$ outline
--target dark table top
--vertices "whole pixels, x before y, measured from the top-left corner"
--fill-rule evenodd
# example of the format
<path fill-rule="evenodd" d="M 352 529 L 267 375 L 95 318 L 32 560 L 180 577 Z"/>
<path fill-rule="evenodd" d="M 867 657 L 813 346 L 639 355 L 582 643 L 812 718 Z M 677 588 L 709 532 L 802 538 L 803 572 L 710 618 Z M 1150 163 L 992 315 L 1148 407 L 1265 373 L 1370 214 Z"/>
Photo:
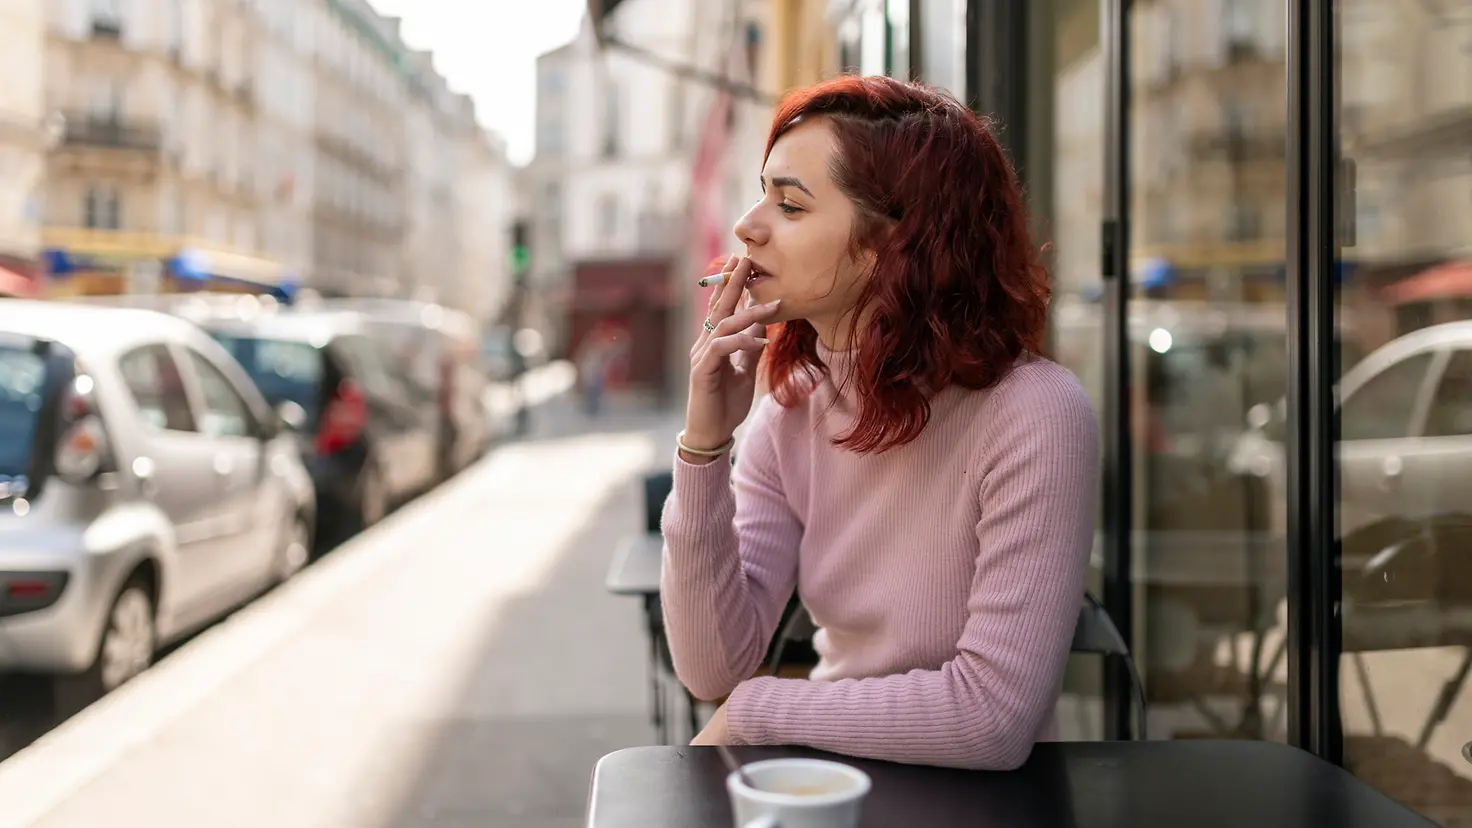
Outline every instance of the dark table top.
<path fill-rule="evenodd" d="M 1039 743 L 1027 764 L 1015 773 L 991 773 L 920 767 L 838 757 L 807 749 L 738 747 L 743 762 L 791 755 L 830 758 L 854 765 L 871 775 L 874 787 L 864 803 L 862 827 L 895 826 L 1018 828 L 1435 828 L 1431 823 L 1364 784 L 1344 770 L 1300 750 L 1273 742 L 1201 741 L 1066 743 Z M 728 828 L 734 824 L 724 782 L 725 768 L 713 747 L 637 747 L 612 753 L 600 760 L 593 775 L 588 824 L 590 828 Z"/>
<path fill-rule="evenodd" d="M 659 593 L 662 564 L 663 537 L 656 533 L 629 536 L 621 541 L 615 551 L 606 580 L 607 589 L 614 594 L 627 595 L 655 595 Z"/>

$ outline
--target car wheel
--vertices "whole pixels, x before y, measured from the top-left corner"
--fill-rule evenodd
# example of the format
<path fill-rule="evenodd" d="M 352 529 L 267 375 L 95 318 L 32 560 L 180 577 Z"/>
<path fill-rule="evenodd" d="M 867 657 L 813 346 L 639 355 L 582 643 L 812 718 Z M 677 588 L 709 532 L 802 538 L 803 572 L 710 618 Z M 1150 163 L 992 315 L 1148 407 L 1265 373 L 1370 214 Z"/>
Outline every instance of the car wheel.
<path fill-rule="evenodd" d="M 57 680 L 55 694 L 58 707 L 68 715 L 111 692 L 143 672 L 152 664 L 157 648 L 157 636 L 155 606 L 146 583 L 139 577 L 128 581 L 115 599 L 108 613 L 94 662 L 82 675 L 61 677 Z"/>
<path fill-rule="evenodd" d="M 292 522 L 284 537 L 276 558 L 274 570 L 275 583 L 285 583 L 304 568 L 310 559 L 312 544 L 312 531 L 305 519 L 296 516 Z"/>

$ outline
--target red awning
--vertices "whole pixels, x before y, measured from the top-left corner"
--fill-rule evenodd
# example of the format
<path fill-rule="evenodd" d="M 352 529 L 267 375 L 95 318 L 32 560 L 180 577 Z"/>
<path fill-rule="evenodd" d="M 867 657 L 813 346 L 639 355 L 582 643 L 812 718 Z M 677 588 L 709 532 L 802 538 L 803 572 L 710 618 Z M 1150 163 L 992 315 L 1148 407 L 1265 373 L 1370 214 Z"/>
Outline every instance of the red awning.
<path fill-rule="evenodd" d="M 5 296 L 26 298 L 33 297 L 37 294 L 37 287 L 34 280 L 5 268 L 0 267 L 0 296 Z"/>
<path fill-rule="evenodd" d="M 1383 294 L 1386 300 L 1393 304 L 1430 301 L 1441 299 L 1472 298 L 1472 260 L 1446 262 L 1386 287 Z"/>

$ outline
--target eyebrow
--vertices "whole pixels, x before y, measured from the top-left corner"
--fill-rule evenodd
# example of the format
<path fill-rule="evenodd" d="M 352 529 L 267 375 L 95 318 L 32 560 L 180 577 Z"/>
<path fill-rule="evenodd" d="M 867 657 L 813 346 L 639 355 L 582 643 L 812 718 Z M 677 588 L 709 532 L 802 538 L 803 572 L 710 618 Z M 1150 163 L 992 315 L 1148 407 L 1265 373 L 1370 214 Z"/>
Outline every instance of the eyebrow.
<path fill-rule="evenodd" d="M 810 197 L 816 198 L 811 191 L 797 178 L 788 176 L 779 176 L 773 178 L 771 184 L 774 187 L 794 187 L 805 193 Z M 763 193 L 767 187 L 765 180 L 761 179 Z"/>

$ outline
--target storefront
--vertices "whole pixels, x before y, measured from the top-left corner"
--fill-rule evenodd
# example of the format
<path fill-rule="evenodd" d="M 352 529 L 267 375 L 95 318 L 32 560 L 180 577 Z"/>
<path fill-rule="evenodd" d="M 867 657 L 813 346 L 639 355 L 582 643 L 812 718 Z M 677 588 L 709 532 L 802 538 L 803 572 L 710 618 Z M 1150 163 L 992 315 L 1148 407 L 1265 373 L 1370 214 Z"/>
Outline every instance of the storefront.
<path fill-rule="evenodd" d="M 283 301 L 293 298 L 300 280 L 278 263 L 193 239 L 125 231 L 47 228 L 44 232 L 46 273 L 41 295 L 52 298 L 106 295 L 175 293 L 199 291 L 270 294 Z"/>
<path fill-rule="evenodd" d="M 841 64 L 853 70 L 908 75 L 944 86 L 996 121 L 1026 185 L 1056 275 L 1052 355 L 1085 380 L 1104 422 L 1106 470 L 1093 587 L 1129 635 L 1147 687 L 1151 737 L 1284 739 L 1336 761 L 1443 825 L 1472 817 L 1472 765 L 1461 754 L 1472 729 L 1472 410 L 1472 10 L 1461 0 L 1339 0 L 1333 4 L 1293 0 L 880 0 L 856 3 L 836 20 Z M 1080 660 L 1061 724 L 1090 739 L 1130 732 L 1129 686 L 1121 673 Z"/>

